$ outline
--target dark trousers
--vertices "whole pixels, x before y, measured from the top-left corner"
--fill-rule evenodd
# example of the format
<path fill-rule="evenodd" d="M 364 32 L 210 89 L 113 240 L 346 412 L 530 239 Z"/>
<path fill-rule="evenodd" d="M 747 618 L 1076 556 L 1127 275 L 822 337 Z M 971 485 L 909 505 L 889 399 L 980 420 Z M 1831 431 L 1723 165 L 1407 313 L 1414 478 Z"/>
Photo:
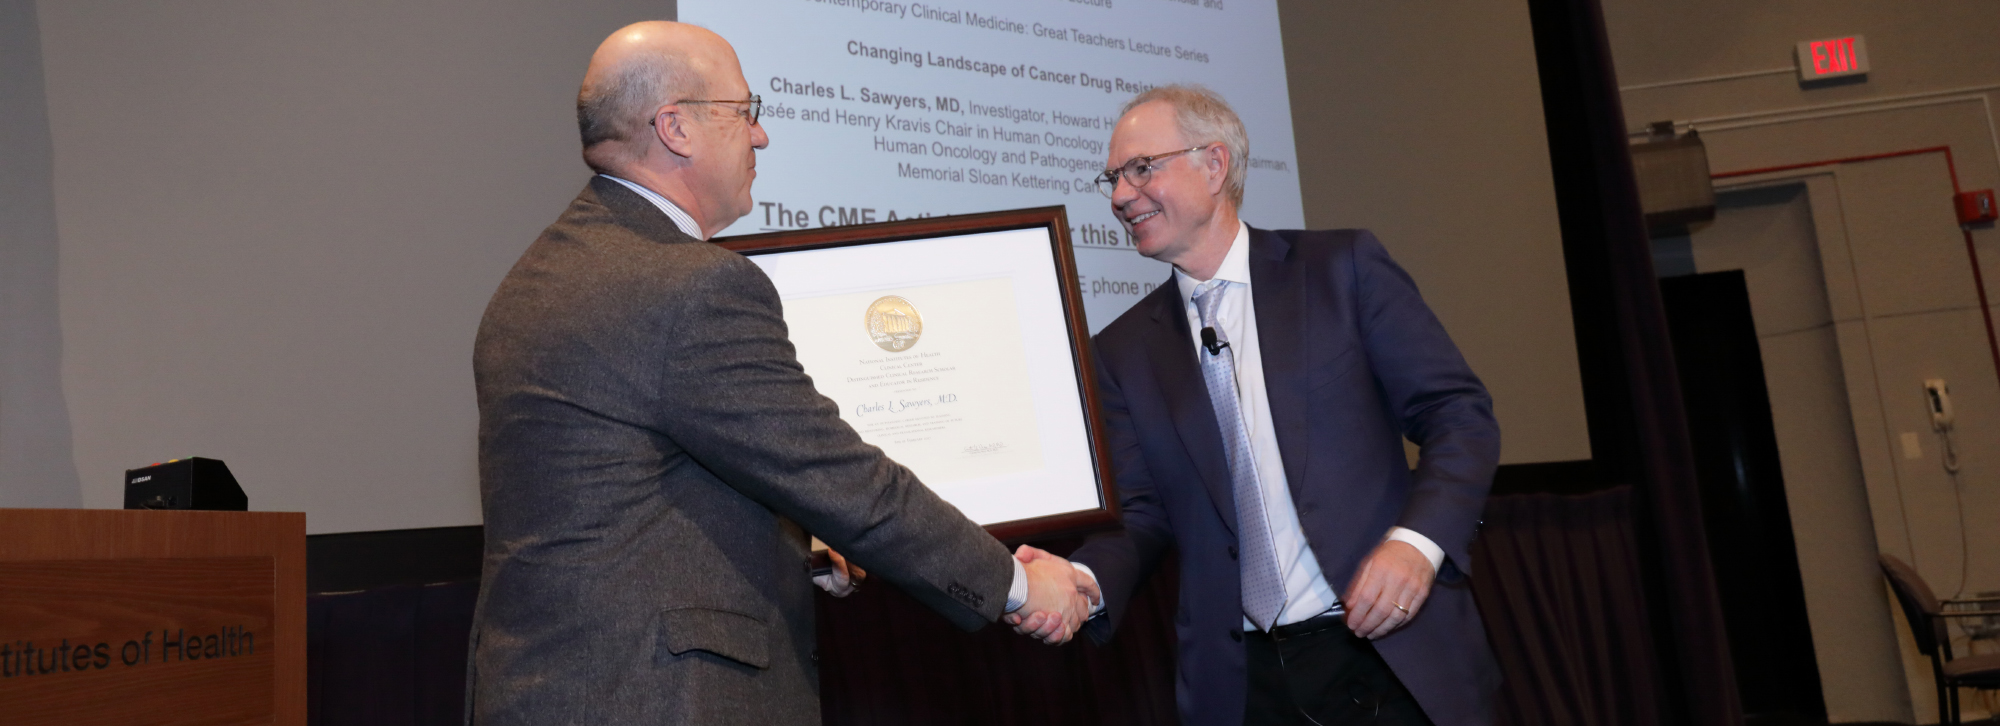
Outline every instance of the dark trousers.
<path fill-rule="evenodd" d="M 1251 631 L 1245 633 L 1249 681 L 1245 726 L 1310 726 L 1387 725 L 1433 726 L 1414 699 L 1367 639 L 1352 634 L 1339 616 L 1326 616 L 1276 628 L 1270 633 Z"/>

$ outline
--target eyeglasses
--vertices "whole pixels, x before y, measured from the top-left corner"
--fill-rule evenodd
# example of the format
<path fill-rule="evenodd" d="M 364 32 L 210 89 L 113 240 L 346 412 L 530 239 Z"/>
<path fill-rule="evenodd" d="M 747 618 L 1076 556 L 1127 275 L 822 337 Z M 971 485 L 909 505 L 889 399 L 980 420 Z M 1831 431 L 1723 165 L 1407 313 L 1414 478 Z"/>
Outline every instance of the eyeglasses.
<path fill-rule="evenodd" d="M 1118 168 L 1106 170 L 1093 180 L 1098 191 L 1108 198 L 1113 196 L 1116 186 L 1121 178 L 1127 180 L 1135 187 L 1142 187 L 1148 183 L 1153 172 L 1159 165 L 1154 164 L 1157 160 L 1206 149 L 1215 144 L 1211 143 L 1195 147 L 1148 156 L 1134 158 Z"/>
<path fill-rule="evenodd" d="M 747 104 L 746 108 L 738 110 L 738 115 L 747 119 L 750 125 L 757 125 L 761 112 L 761 96 L 757 94 L 752 94 L 749 100 L 682 100 L 675 103 L 682 104 Z M 654 119 L 649 120 L 649 125 L 657 125 L 657 114 Z"/>

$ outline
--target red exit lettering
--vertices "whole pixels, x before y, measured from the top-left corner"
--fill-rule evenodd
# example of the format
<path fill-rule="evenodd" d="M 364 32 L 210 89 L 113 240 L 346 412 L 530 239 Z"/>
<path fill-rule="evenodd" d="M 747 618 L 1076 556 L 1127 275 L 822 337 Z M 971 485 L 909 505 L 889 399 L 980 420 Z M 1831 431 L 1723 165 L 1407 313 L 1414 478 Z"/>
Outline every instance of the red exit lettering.
<path fill-rule="evenodd" d="M 1855 68 L 1856 58 L 1853 37 L 1822 41 L 1813 41 L 1810 48 L 1816 75 L 1846 72 Z"/>

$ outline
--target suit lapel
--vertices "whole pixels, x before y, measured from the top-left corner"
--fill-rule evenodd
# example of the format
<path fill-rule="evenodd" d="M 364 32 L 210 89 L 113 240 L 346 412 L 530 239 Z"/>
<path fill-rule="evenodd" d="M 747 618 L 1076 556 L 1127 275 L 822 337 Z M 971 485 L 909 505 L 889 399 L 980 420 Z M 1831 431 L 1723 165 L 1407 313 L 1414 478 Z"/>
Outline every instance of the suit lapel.
<path fill-rule="evenodd" d="M 1155 297 L 1152 313 L 1153 334 L 1147 336 L 1147 357 L 1152 363 L 1175 429 L 1224 523 L 1233 533 L 1236 528 L 1233 488 L 1219 426 L 1197 361 L 1184 306 L 1178 295 L 1179 286 L 1171 275 L 1160 294 Z"/>
<path fill-rule="evenodd" d="M 1306 365 L 1308 333 L 1305 318 L 1304 285 L 1299 283 L 1300 271 L 1287 263 L 1291 245 L 1273 232 L 1251 228 L 1249 262 L 1261 360 L 1267 400 L 1289 487 L 1296 493 L 1304 479 L 1303 472 L 1307 456 Z"/>

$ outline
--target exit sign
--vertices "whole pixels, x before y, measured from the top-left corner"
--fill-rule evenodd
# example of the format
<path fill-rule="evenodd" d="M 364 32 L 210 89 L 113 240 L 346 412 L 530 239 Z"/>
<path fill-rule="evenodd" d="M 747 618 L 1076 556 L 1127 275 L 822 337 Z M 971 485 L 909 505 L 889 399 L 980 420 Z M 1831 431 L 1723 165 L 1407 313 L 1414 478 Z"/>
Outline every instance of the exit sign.
<path fill-rule="evenodd" d="M 1807 82 L 1866 74 L 1869 70 L 1867 47 L 1864 36 L 1856 35 L 1817 40 L 1803 41 L 1797 44 L 1797 62 L 1801 82 Z"/>

